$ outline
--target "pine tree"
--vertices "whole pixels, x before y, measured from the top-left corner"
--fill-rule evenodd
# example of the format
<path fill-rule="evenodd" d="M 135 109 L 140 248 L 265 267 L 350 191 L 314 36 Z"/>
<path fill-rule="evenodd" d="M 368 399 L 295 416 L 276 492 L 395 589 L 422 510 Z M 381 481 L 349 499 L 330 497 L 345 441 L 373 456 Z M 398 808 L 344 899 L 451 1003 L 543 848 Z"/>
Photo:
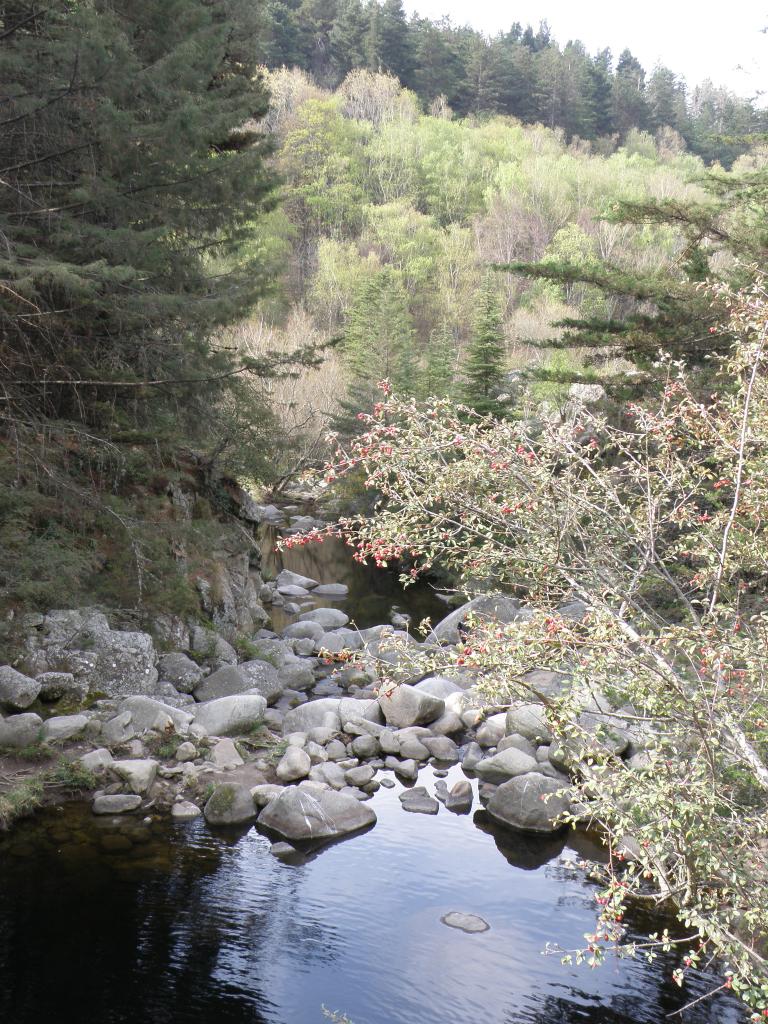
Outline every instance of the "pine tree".
<path fill-rule="evenodd" d="M 453 330 L 448 322 L 444 321 L 431 332 L 425 356 L 424 365 L 419 378 L 418 397 L 423 398 L 448 396 L 451 392 L 454 379 L 454 365 L 456 350 L 456 341 Z"/>
<path fill-rule="evenodd" d="M 631 128 L 646 130 L 649 126 L 649 112 L 645 92 L 645 72 L 638 60 L 626 48 L 619 57 L 614 78 L 613 89 L 614 105 L 613 118 L 616 129 L 623 138 Z"/>
<path fill-rule="evenodd" d="M 4 82 L 0 119 L 0 240 L 0 362 L 3 378 L 0 475 L 16 495 L 27 494 L 23 521 L 32 522 L 45 501 L 44 530 L 70 554 L 68 527 L 108 493 L 115 501 L 128 473 L 149 464 L 154 451 L 171 460 L 182 443 L 207 470 L 223 458 L 250 460 L 253 472 L 270 419 L 245 377 L 269 364 L 244 361 L 215 339 L 219 328 L 246 314 L 266 287 L 260 246 L 254 243 L 256 222 L 272 201 L 273 176 L 264 163 L 269 147 L 254 124 L 266 111 L 267 99 L 257 67 L 257 44 L 265 27 L 261 13 L 249 0 L 100 0 L 96 3 L 20 0 L 0 4 L 0 81 Z M 0 566 L 0 585 L 12 587 Z"/>
<path fill-rule="evenodd" d="M 329 35 L 330 65 L 337 86 L 353 69 L 363 67 L 365 63 L 365 39 L 368 28 L 368 18 L 360 0 L 338 0 L 336 15 Z"/>
<path fill-rule="evenodd" d="M 383 0 L 379 18 L 379 52 L 383 69 L 398 78 L 404 86 L 410 87 L 413 83 L 414 62 L 408 23 L 403 6 L 402 0 Z"/>
<path fill-rule="evenodd" d="M 704 280 L 718 280 L 737 289 L 749 280 L 749 267 L 768 263 L 768 171 L 762 170 L 735 176 L 712 172 L 698 182 L 705 192 L 704 200 L 652 200 L 619 203 L 608 219 L 622 224 L 667 226 L 683 233 L 686 242 L 682 259 L 671 267 L 633 270 L 598 262 L 553 262 L 511 264 L 504 269 L 562 285 L 587 284 L 607 295 L 622 298 L 627 313 L 615 318 L 587 316 L 568 318 L 553 326 L 564 329 L 560 340 L 547 342 L 545 347 L 607 349 L 613 354 L 621 353 L 645 372 L 632 377 L 632 388 L 639 389 L 655 387 L 654 364 L 661 349 L 693 367 L 706 368 L 708 354 L 729 348 L 732 338 L 716 326 L 727 316 L 700 287 Z M 614 383 L 623 389 L 631 385 L 624 375 Z M 579 374 L 569 374 L 568 380 L 579 380 Z"/>
<path fill-rule="evenodd" d="M 399 395 L 413 395 L 417 387 L 417 380 L 413 322 L 409 309 L 407 293 L 398 274 L 390 269 L 384 269 L 366 280 L 358 290 L 347 317 L 343 333 L 343 349 L 349 372 L 350 383 L 339 414 L 335 420 L 334 428 L 345 434 L 355 433 L 357 412 L 369 410 L 376 399 L 378 382 L 388 380 Z"/>
<path fill-rule="evenodd" d="M 500 301 L 492 285 L 489 281 L 483 288 L 479 296 L 473 335 L 467 350 L 463 371 L 462 397 L 465 402 L 480 414 L 498 414 L 504 409 L 497 397 L 503 388 L 504 378 L 505 338 Z"/>

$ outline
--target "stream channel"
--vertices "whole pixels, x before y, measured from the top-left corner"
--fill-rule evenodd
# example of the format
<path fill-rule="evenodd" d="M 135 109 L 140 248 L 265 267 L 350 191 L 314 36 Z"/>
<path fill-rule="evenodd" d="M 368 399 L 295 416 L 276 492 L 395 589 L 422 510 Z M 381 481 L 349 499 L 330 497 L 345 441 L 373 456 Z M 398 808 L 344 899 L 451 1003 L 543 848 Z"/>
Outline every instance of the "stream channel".
<path fill-rule="evenodd" d="M 549 941 L 566 948 L 582 946 L 584 933 L 594 929 L 596 886 L 577 865 L 583 858 L 600 859 L 601 850 L 578 831 L 553 839 L 539 839 L 495 828 L 483 810 L 456 816 L 441 806 L 438 816 L 405 813 L 397 797 L 404 785 L 396 779 L 394 789 L 381 788 L 371 799 L 379 821 L 371 830 L 327 847 L 292 865 L 271 856 L 270 841 L 253 827 L 215 833 L 201 820 L 178 826 L 164 820 L 96 819 L 84 803 L 46 810 L 0 838 L 0 1021 L 20 1024 L 323 1024 L 323 1007 L 345 1013 L 354 1024 L 667 1024 L 736 1024 L 746 1018 L 736 1000 L 719 995 L 670 1018 L 681 1006 L 719 984 L 713 975 L 693 974 L 683 992 L 671 981 L 676 959 L 663 955 L 650 965 L 642 959 L 611 960 L 599 969 L 562 966 L 559 955 L 542 955 Z M 341 606 L 363 627 L 387 620 L 393 600 L 417 620 L 447 611 L 428 589 L 401 591 L 391 576 L 358 566 L 338 542 L 288 551 L 285 566 L 322 581 L 348 583 L 350 596 Z M 468 934 L 440 922 L 450 910 L 480 915 L 491 926 L 484 933 Z M 630 915 L 630 932 L 663 927 Z M 434 791 L 433 768 L 425 767 L 418 782 Z M 449 787 L 464 775 L 457 765 L 446 779 Z"/>

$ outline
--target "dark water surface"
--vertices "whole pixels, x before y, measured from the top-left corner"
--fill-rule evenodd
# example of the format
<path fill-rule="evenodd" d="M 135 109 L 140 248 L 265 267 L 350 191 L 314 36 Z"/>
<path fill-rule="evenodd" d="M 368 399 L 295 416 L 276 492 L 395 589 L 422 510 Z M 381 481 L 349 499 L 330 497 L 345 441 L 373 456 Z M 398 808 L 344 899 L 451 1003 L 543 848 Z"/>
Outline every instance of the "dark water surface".
<path fill-rule="evenodd" d="M 264 526 L 262 530 L 262 566 L 266 575 L 272 579 L 284 568 L 326 583 L 343 583 L 349 587 L 349 596 L 341 600 L 324 598 L 313 599 L 311 607 L 322 606 L 337 607 L 346 612 L 354 624 L 361 629 L 389 622 L 391 609 L 394 605 L 411 616 L 414 628 L 426 617 L 436 623 L 452 609 L 437 597 L 435 589 L 427 582 L 417 582 L 404 590 L 399 583 L 396 574 L 370 565 L 361 565 L 352 559 L 350 549 L 338 538 L 330 537 L 319 543 L 314 543 L 281 551 L 275 550 L 280 534 L 275 528 Z M 298 615 L 287 615 L 279 608 L 269 608 L 274 629 L 279 631 L 296 619 Z"/>
<path fill-rule="evenodd" d="M 322 1006 L 344 1011 L 357 1024 L 661 1024 L 683 1003 L 716 983 L 700 976 L 684 994 L 670 981 L 673 962 L 614 961 L 597 970 L 562 967 L 558 957 L 540 954 L 549 940 L 576 947 L 594 923 L 594 887 L 568 862 L 593 854 L 585 837 L 543 842 L 492 830 L 483 813 L 456 817 L 442 808 L 436 818 L 404 812 L 397 798 L 400 784 L 373 797 L 379 821 L 371 831 L 331 846 L 299 866 L 282 865 L 269 854 L 269 841 L 255 830 L 213 834 L 202 822 L 183 825 L 95 819 L 82 804 L 43 813 L 0 841 L 0 1021 L 16 1024 L 155 1024 L 323 1024 Z M 734 1001 L 717 998 L 684 1013 L 686 1024 L 735 1024 L 744 1018 Z M 455 909 L 485 917 L 491 930 L 468 935 L 441 924 L 440 917 Z M 432 768 L 426 768 L 419 781 L 433 788 Z M 448 782 L 463 775 L 455 767 Z"/>

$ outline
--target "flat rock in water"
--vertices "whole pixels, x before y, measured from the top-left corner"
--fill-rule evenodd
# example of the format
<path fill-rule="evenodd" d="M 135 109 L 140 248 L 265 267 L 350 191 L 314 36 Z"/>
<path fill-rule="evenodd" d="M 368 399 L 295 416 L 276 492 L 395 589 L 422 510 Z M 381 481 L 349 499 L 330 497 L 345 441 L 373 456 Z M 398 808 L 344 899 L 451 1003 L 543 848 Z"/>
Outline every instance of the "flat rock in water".
<path fill-rule="evenodd" d="M 174 804 L 171 810 L 172 819 L 177 822 L 183 822 L 193 820 L 199 817 L 202 813 L 199 807 L 190 801 L 182 801 Z"/>
<path fill-rule="evenodd" d="M 348 592 L 348 587 L 344 584 L 334 583 L 322 584 L 314 589 L 314 595 L 332 598 L 342 598 L 347 596 Z"/>
<path fill-rule="evenodd" d="M 378 698 L 382 712 L 388 724 L 398 728 L 432 722 L 444 713 L 445 707 L 443 699 L 433 696 L 407 684 L 401 684 Z"/>
<path fill-rule="evenodd" d="M 120 794 L 98 796 L 94 799 L 92 807 L 93 813 L 97 815 L 109 815 L 127 813 L 137 810 L 140 806 L 142 801 L 140 795 Z"/>
<path fill-rule="evenodd" d="M 437 800 L 427 795 L 417 794 L 401 801 L 403 810 L 412 813 L 418 813 L 432 815 L 436 815 L 439 810 L 439 804 Z"/>
<path fill-rule="evenodd" d="M 450 927 L 458 929 L 468 933 L 481 933 L 489 930 L 490 926 L 485 920 L 477 915 L 458 912 L 451 912 L 441 917 L 441 922 Z"/>
<path fill-rule="evenodd" d="M 225 783 L 216 787 L 206 804 L 203 811 L 206 820 L 209 824 L 218 825 L 233 825 L 245 823 L 254 819 L 257 813 L 253 798 L 248 788 L 240 784 Z"/>
<path fill-rule="evenodd" d="M 305 622 L 314 622 L 319 624 L 327 631 L 331 631 L 344 626 L 349 622 L 349 617 L 344 613 L 337 609 L 327 608 L 320 608 L 304 613 L 300 617 L 300 621 Z"/>
<path fill-rule="evenodd" d="M 318 587 L 318 581 L 294 572 L 290 570 L 284 569 L 277 577 L 275 582 L 278 589 L 289 587 L 302 587 L 305 591 Z"/>
<path fill-rule="evenodd" d="M 331 838 L 360 830 L 376 823 L 376 814 L 369 806 L 350 796 L 330 790 L 312 794 L 297 787 L 289 787 L 263 809 L 259 817 L 259 824 L 292 841 Z"/>

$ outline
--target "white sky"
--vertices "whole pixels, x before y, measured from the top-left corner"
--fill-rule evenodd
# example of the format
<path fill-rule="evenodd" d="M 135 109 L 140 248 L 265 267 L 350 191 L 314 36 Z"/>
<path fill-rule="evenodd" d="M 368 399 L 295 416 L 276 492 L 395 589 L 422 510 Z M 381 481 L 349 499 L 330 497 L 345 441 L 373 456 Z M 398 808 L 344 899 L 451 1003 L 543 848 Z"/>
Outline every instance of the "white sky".
<path fill-rule="evenodd" d="M 572 0 L 424 0 L 405 0 L 405 9 L 434 19 L 448 14 L 455 24 L 468 24 L 487 33 L 505 30 L 515 21 L 537 27 L 540 20 L 548 20 L 554 38 L 562 45 L 570 39 L 580 38 L 590 53 L 609 46 L 615 57 L 627 46 L 649 72 L 658 61 L 685 77 L 690 87 L 707 78 L 745 97 L 762 92 L 761 106 L 768 102 L 768 35 L 761 32 L 768 24 L 768 0 L 731 0 L 724 4 L 714 0 Z"/>

